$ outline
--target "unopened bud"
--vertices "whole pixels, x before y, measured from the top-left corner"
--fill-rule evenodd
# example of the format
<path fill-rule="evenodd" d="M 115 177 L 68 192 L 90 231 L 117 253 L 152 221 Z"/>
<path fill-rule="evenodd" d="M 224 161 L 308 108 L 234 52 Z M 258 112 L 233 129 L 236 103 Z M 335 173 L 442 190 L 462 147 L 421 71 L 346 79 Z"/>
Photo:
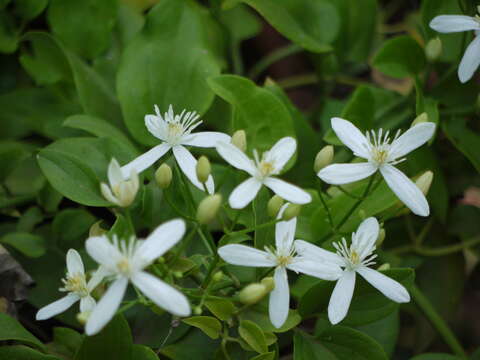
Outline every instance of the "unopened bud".
<path fill-rule="evenodd" d="M 377 248 L 380 247 L 384 240 L 386 236 L 386 232 L 384 228 L 381 228 L 379 232 L 378 238 L 377 238 L 376 242 L 376 246 Z"/>
<path fill-rule="evenodd" d="M 238 130 L 232 135 L 231 142 L 231 143 L 237 147 L 239 149 L 244 152 L 246 151 L 247 145 L 246 134 L 244 130 Z"/>
<path fill-rule="evenodd" d="M 270 217 L 275 218 L 280 210 L 284 203 L 284 200 L 280 197 L 281 196 L 275 195 L 268 201 L 267 208 L 267 212 Z"/>
<path fill-rule="evenodd" d="M 261 280 L 261 284 L 265 286 L 267 292 L 269 292 L 273 290 L 274 288 L 274 279 L 271 277 L 267 277 Z"/>
<path fill-rule="evenodd" d="M 358 212 L 358 215 L 361 220 L 365 220 L 367 216 L 366 215 L 365 211 L 362 209 L 361 208 Z"/>
<path fill-rule="evenodd" d="M 421 190 L 424 195 L 428 195 L 427 194 L 430 188 L 431 184 L 433 180 L 433 172 L 431 171 L 427 171 L 421 175 L 416 181 L 415 183 L 420 190 Z"/>
<path fill-rule="evenodd" d="M 314 163 L 314 169 L 315 173 L 317 173 L 322 169 L 332 163 L 334 155 L 334 149 L 332 145 L 327 145 L 320 150 L 316 156 Z"/>
<path fill-rule="evenodd" d="M 437 37 L 428 41 L 425 48 L 425 53 L 426 57 L 429 62 L 433 62 L 437 60 L 441 54 L 442 52 L 442 43 L 441 38 Z"/>
<path fill-rule="evenodd" d="M 87 311 L 79 313 L 76 316 L 77 321 L 82 325 L 85 325 L 91 313 L 90 311 Z"/>
<path fill-rule="evenodd" d="M 172 179 L 172 172 L 171 168 L 168 164 L 164 163 L 156 170 L 155 175 L 155 179 L 157 184 L 161 189 L 165 189 L 169 187 L 171 183 Z"/>
<path fill-rule="evenodd" d="M 248 305 L 254 304 L 261 300 L 268 292 L 265 285 L 264 285 L 260 283 L 253 283 L 248 285 L 240 291 L 239 296 L 239 301 L 243 303 L 244 304 L 250 304 Z"/>
<path fill-rule="evenodd" d="M 212 277 L 212 281 L 214 282 L 218 282 L 221 281 L 224 275 L 225 274 L 221 271 L 217 271 L 217 273 L 216 271 Z"/>
<path fill-rule="evenodd" d="M 105 183 L 100 183 L 100 189 L 103 196 L 110 202 L 120 207 L 129 207 L 134 201 L 139 188 L 139 180 L 138 175 L 133 168 L 131 172 L 129 178 L 125 179 L 120 166 L 116 159 L 112 158 L 108 167 L 108 172 L 109 186 Z"/>
<path fill-rule="evenodd" d="M 429 120 L 428 114 L 425 112 L 423 112 L 415 118 L 413 122 L 412 122 L 410 127 L 414 127 L 416 125 L 421 123 L 428 122 Z"/>
<path fill-rule="evenodd" d="M 183 273 L 180 271 L 175 271 L 172 273 L 175 278 L 181 278 L 183 277 Z"/>
<path fill-rule="evenodd" d="M 221 205 L 222 200 L 222 196 L 219 194 L 213 194 L 215 195 L 210 195 L 204 198 L 200 203 L 197 209 L 196 220 L 201 224 L 207 224 L 211 222 L 215 219 Z"/>
<path fill-rule="evenodd" d="M 288 221 L 296 217 L 300 214 L 301 209 L 301 205 L 297 204 L 289 204 L 288 206 L 283 213 L 282 220 L 284 221 Z"/>
<path fill-rule="evenodd" d="M 211 166 L 210 162 L 207 157 L 206 157 L 202 155 L 198 160 L 196 167 L 196 172 L 198 180 L 202 183 L 206 183 L 211 173 Z"/>
<path fill-rule="evenodd" d="M 193 313 L 196 315 L 201 315 L 203 311 L 201 306 L 195 306 L 193 309 Z"/>
<path fill-rule="evenodd" d="M 380 271 L 389 270 L 391 267 L 389 263 L 385 263 L 383 264 L 376 270 Z"/>
<path fill-rule="evenodd" d="M 100 225 L 102 222 L 102 220 L 101 220 L 97 222 L 96 222 L 90 227 L 89 232 L 89 237 L 92 237 L 101 236 L 108 232 L 104 229 L 100 227 Z"/>

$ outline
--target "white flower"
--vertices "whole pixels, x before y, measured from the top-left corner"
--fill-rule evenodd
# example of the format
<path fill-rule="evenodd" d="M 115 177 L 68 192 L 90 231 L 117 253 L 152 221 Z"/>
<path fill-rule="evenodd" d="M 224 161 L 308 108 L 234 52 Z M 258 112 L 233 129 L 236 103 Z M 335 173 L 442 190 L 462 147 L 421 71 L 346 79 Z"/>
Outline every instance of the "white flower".
<path fill-rule="evenodd" d="M 185 296 L 177 290 L 154 276 L 143 270 L 178 242 L 182 237 L 185 231 L 185 224 L 183 220 L 175 219 L 158 226 L 144 241 L 133 238 L 119 241 L 115 236 L 112 244 L 106 236 L 92 237 L 86 241 L 86 249 L 90 256 L 105 269 L 107 276 L 113 276 L 114 280 L 89 316 L 85 330 L 87 335 L 97 334 L 110 320 L 116 312 L 124 296 L 129 281 L 158 306 L 175 315 L 187 317 L 190 313 L 190 306 Z"/>
<path fill-rule="evenodd" d="M 116 205 L 122 207 L 127 207 L 131 205 L 134 200 L 139 188 L 139 182 L 138 175 L 135 169 L 132 168 L 129 175 L 129 178 L 125 178 L 122 173 L 120 166 L 116 159 L 112 158 L 108 167 L 108 174 L 109 186 L 105 183 L 101 182 L 101 190 L 102 194 L 107 200 Z"/>
<path fill-rule="evenodd" d="M 171 149 L 176 160 L 180 168 L 190 181 L 198 188 L 203 191 L 204 189 L 203 184 L 197 179 L 196 170 L 196 165 L 197 161 L 183 145 L 207 148 L 214 147 L 218 141 L 230 141 L 230 136 L 219 132 L 201 132 L 193 134 L 192 131 L 202 123 L 197 113 L 193 111 L 189 112 L 182 111 L 179 115 L 175 115 L 171 105 L 166 113 L 162 116 L 156 104 L 155 109 L 156 115 L 145 115 L 145 124 L 149 132 L 163 143 L 156 146 L 126 165 L 122 167 L 122 171 L 124 178 L 128 177 L 132 169 L 139 173 L 148 168 Z M 211 195 L 214 191 L 214 187 L 213 178 L 210 176 L 206 184 L 207 190 Z"/>
<path fill-rule="evenodd" d="M 68 295 L 40 309 L 36 315 L 36 320 L 44 320 L 55 316 L 65 311 L 78 301 L 80 301 L 80 312 L 85 313 L 92 311 L 95 305 L 95 301 L 90 294 L 94 289 L 102 280 L 104 276 L 103 269 L 99 268 L 87 283 L 86 280 L 83 262 L 78 252 L 71 248 L 67 253 L 66 259 L 67 267 L 66 279 L 62 279 L 64 286 L 58 290 L 64 292 L 68 292 Z"/>
<path fill-rule="evenodd" d="M 343 320 L 348 311 L 355 286 L 356 272 L 374 287 L 390 299 L 396 302 L 401 303 L 410 302 L 410 297 L 407 291 L 401 284 L 377 271 L 370 268 L 367 266 L 375 264 L 376 255 L 372 254 L 375 249 L 375 244 L 379 234 L 379 224 L 375 218 L 371 217 L 363 221 L 360 225 L 356 233 L 352 233 L 352 241 L 350 246 L 348 246 L 344 237 L 341 242 L 333 244 L 338 251 L 335 253 L 325 250 L 310 243 L 298 239 L 295 243 L 296 252 L 314 261 L 322 261 L 331 263 L 331 266 L 340 266 L 344 268 L 343 273 L 337 282 L 331 296 L 328 308 L 328 315 L 331 323 L 336 324 Z"/>
<path fill-rule="evenodd" d="M 336 280 L 342 273 L 340 267 L 322 263 L 318 261 L 313 261 L 297 255 L 293 246 L 297 218 L 290 219 L 292 220 L 277 222 L 275 230 L 275 238 L 276 248 L 265 248 L 265 251 L 259 250 L 252 247 L 237 244 L 227 245 L 219 248 L 218 253 L 222 259 L 231 264 L 243 266 L 264 267 L 275 267 L 274 276 L 274 282 L 275 286 L 270 295 L 269 302 L 269 314 L 272 324 L 277 328 L 281 327 L 284 323 L 288 316 L 290 295 L 286 268 L 291 270 L 327 280 Z M 285 204 L 279 214 L 279 219 L 287 205 Z"/>
<path fill-rule="evenodd" d="M 236 168 L 247 172 L 251 177 L 236 187 L 229 197 L 229 203 L 232 208 L 236 209 L 240 209 L 246 206 L 254 199 L 261 188 L 262 184 L 268 187 L 275 193 L 282 198 L 292 203 L 301 204 L 309 203 L 311 200 L 311 195 L 298 187 L 272 176 L 279 174 L 285 165 L 293 155 L 296 149 L 296 141 L 291 137 L 284 137 L 277 142 L 271 149 L 263 154 L 261 160 L 254 149 L 254 154 L 255 162 L 250 159 L 239 149 L 231 143 L 222 142 L 218 142 L 216 148 L 218 152 L 228 163 Z"/>
<path fill-rule="evenodd" d="M 458 76 L 460 81 L 463 83 L 469 81 L 480 64 L 480 37 L 478 36 L 480 32 L 480 20 L 479 16 L 473 17 L 462 15 L 441 15 L 432 19 L 429 25 L 434 30 L 441 33 L 449 33 L 469 31 L 475 31 L 475 37 L 466 50 L 458 68 Z"/>
<path fill-rule="evenodd" d="M 429 206 L 425 197 L 418 187 L 404 174 L 393 165 L 405 160 L 404 156 L 424 144 L 433 136 L 435 129 L 435 124 L 431 122 L 420 123 L 412 127 L 400 136 L 400 130 L 392 140 L 389 136 L 389 131 L 383 132 L 382 128 L 376 133 L 372 130 L 364 135 L 349 121 L 339 118 L 332 118 L 331 123 L 333 129 L 341 141 L 354 152 L 356 156 L 366 159 L 367 162 L 343 164 L 332 164 L 319 171 L 317 175 L 324 181 L 330 184 L 339 185 L 354 182 L 365 178 L 373 174 L 378 170 L 382 175 L 390 188 L 405 205 L 414 213 L 421 216 L 429 216 Z"/>

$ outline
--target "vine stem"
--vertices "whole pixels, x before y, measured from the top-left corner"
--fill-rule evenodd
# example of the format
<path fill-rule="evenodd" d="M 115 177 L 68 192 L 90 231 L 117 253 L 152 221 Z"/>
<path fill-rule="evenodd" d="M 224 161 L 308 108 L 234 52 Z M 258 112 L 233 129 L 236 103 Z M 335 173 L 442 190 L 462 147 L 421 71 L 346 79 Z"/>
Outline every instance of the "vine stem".
<path fill-rule="evenodd" d="M 421 291 L 417 286 L 413 285 L 410 289 L 410 292 L 415 302 L 435 328 L 442 337 L 447 345 L 451 348 L 454 353 L 463 359 L 467 359 L 467 356 L 462 346 L 454 334 L 445 321 L 438 313 L 433 306 L 429 300 Z"/>
<path fill-rule="evenodd" d="M 290 44 L 290 45 L 277 49 L 264 57 L 253 66 L 248 75 L 252 79 L 256 79 L 264 71 L 270 66 L 274 63 L 284 58 L 302 51 L 302 47 L 296 44 Z"/>

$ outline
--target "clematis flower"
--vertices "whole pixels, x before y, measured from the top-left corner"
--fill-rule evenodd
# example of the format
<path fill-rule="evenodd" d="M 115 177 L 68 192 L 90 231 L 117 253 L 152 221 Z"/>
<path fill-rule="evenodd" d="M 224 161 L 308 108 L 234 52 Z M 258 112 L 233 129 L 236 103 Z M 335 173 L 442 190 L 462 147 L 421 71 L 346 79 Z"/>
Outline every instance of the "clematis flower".
<path fill-rule="evenodd" d="M 436 31 L 442 33 L 451 33 L 469 31 L 474 31 L 475 37 L 466 50 L 458 68 L 458 76 L 460 81 L 464 83 L 471 79 L 474 73 L 480 64 L 480 37 L 478 36 L 480 32 L 480 20 L 479 16 L 473 17 L 462 15 L 440 15 L 432 19 L 429 26 Z"/>
<path fill-rule="evenodd" d="M 275 229 L 275 248 L 265 248 L 265 251 L 244 245 L 234 244 L 223 246 L 218 249 L 218 253 L 223 260 L 230 264 L 243 266 L 262 267 L 275 267 L 274 274 L 274 288 L 270 294 L 269 303 L 269 316 L 272 323 L 276 328 L 281 327 L 287 319 L 289 308 L 289 303 L 290 295 L 287 274 L 287 269 L 327 280 L 336 280 L 341 274 L 341 270 L 339 266 L 326 264 L 316 261 L 309 260 L 302 256 L 297 255 L 293 246 L 296 226 L 296 217 L 288 221 L 282 221 L 277 223 Z M 285 204 L 280 212 L 279 219 L 286 206 Z"/>
<path fill-rule="evenodd" d="M 403 203 L 414 213 L 420 216 L 429 216 L 429 206 L 425 197 L 419 188 L 402 172 L 393 166 L 405 160 L 404 156 L 424 144 L 433 136 L 435 129 L 435 124 L 431 122 L 420 123 L 412 127 L 400 136 L 399 130 L 392 140 L 389 136 L 389 131 L 384 132 L 381 128 L 376 134 L 373 130 L 364 135 L 349 121 L 339 118 L 332 118 L 331 123 L 333 129 L 341 141 L 352 150 L 355 155 L 367 160 L 367 162 L 343 164 L 332 164 L 319 171 L 317 175 L 328 184 L 339 185 L 354 182 L 368 177 L 379 171 L 390 188 Z"/>
<path fill-rule="evenodd" d="M 109 322 L 116 312 L 124 296 L 129 281 L 158 306 L 175 315 L 187 317 L 190 313 L 190 306 L 185 296 L 177 290 L 144 270 L 149 265 L 173 246 L 181 239 L 185 231 L 185 224 L 183 220 L 175 219 L 158 226 L 145 240 L 137 240 L 133 238 L 126 240 L 119 240 L 116 236 L 111 243 L 106 236 L 92 237 L 87 240 L 86 249 L 90 256 L 105 269 L 107 276 L 113 277 L 113 282 L 90 314 L 85 329 L 87 335 L 92 335 L 97 333 Z"/>
<path fill-rule="evenodd" d="M 249 158 L 239 149 L 231 143 L 222 142 L 218 142 L 216 148 L 218 153 L 231 165 L 236 168 L 247 172 L 251 177 L 236 187 L 229 197 L 229 203 L 232 208 L 237 209 L 245 208 L 257 195 L 262 185 L 269 187 L 275 193 L 282 198 L 292 203 L 301 204 L 309 203 L 312 197 L 308 193 L 296 186 L 288 183 L 273 176 L 278 175 L 285 165 L 293 155 L 296 149 L 296 141 L 291 137 L 284 137 L 277 142 L 270 150 L 264 153 L 260 158 L 256 150 L 254 150 L 255 162 Z"/>
<path fill-rule="evenodd" d="M 99 268 L 87 283 L 83 263 L 79 254 L 75 249 L 70 249 L 67 253 L 66 259 L 67 269 L 66 279 L 62 279 L 64 286 L 58 290 L 69 293 L 66 296 L 40 309 L 36 315 L 36 320 L 44 320 L 55 316 L 65 311 L 75 303 L 80 301 L 80 312 L 85 313 L 92 311 L 95 305 L 95 301 L 90 294 L 102 280 L 104 276 L 103 269 Z"/>
<path fill-rule="evenodd" d="M 109 186 L 105 183 L 101 183 L 101 193 L 107 200 L 116 205 L 122 207 L 127 207 L 132 204 L 139 189 L 139 182 L 138 175 L 135 169 L 131 169 L 128 179 L 125 179 L 117 159 L 112 158 L 109 165 L 107 176 L 108 174 Z"/>
<path fill-rule="evenodd" d="M 196 165 L 197 161 L 185 146 L 190 146 L 206 148 L 214 147 L 218 141 L 230 142 L 230 136 L 219 132 L 205 132 L 193 133 L 191 132 L 203 122 L 198 120 L 199 116 L 195 111 L 187 112 L 184 110 L 178 115 L 174 114 L 171 104 L 169 110 L 162 116 L 157 105 L 155 105 L 155 115 L 150 114 L 145 116 L 145 124 L 149 132 L 154 136 L 161 141 L 161 143 L 122 167 L 123 177 L 127 179 L 133 169 L 138 173 L 140 173 L 149 167 L 163 156 L 171 149 L 176 160 L 180 168 L 193 185 L 203 191 L 204 187 L 197 178 L 196 171 Z M 211 195 L 214 191 L 214 184 L 213 179 L 210 175 L 206 183 L 207 190 Z"/>
<path fill-rule="evenodd" d="M 332 324 L 336 324 L 343 320 L 347 313 L 352 299 L 355 283 L 357 273 L 374 287 L 390 299 L 398 303 L 405 303 L 410 301 L 410 297 L 405 287 L 396 281 L 369 267 L 371 265 L 375 264 L 374 260 L 377 255 L 373 254 L 376 241 L 379 235 L 379 226 L 378 222 L 373 216 L 364 220 L 360 225 L 356 233 L 352 233 L 352 240 L 349 247 L 344 237 L 341 242 L 333 244 L 337 251 L 336 253 L 331 252 L 304 241 L 300 240 L 295 241 L 295 248 L 297 252 L 306 258 L 316 261 L 321 261 L 331 263 L 331 266 L 341 266 L 343 269 L 343 273 L 337 282 L 331 296 L 328 307 L 328 313 L 329 319 Z"/>

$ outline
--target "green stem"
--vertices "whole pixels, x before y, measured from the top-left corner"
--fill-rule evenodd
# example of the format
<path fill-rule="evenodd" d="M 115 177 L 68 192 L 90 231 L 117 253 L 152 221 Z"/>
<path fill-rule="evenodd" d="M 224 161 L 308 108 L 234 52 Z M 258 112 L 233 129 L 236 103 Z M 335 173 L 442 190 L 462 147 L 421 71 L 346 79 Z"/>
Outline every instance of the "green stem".
<path fill-rule="evenodd" d="M 216 253 L 215 248 L 215 244 L 211 238 L 209 237 L 207 238 L 204 233 L 201 226 L 197 226 L 197 231 L 199 235 L 204 243 L 205 247 L 208 249 L 211 254 L 215 254 Z"/>
<path fill-rule="evenodd" d="M 180 170 L 178 165 L 175 161 L 175 170 L 178 178 L 180 178 L 185 192 L 187 195 L 187 197 L 192 209 L 192 213 L 194 214 L 196 210 L 196 205 L 191 192 L 188 184 L 188 180 L 186 180 L 185 176 L 181 170 Z"/>
<path fill-rule="evenodd" d="M 256 198 L 254 198 L 252 202 L 252 209 L 254 224 L 255 231 L 254 234 L 254 245 L 256 248 L 257 244 L 257 221 L 256 204 Z"/>
<path fill-rule="evenodd" d="M 259 229 L 271 226 L 275 224 L 280 221 L 282 220 L 280 219 L 277 219 L 261 224 L 254 227 L 249 228 L 233 232 L 232 232 L 229 234 L 230 236 L 248 233 L 256 230 Z"/>
<path fill-rule="evenodd" d="M 323 192 L 319 185 L 318 193 L 322 204 L 327 214 L 327 218 L 329 222 L 331 228 L 334 233 L 336 232 L 336 228 L 334 225 L 333 218 L 329 208 L 323 196 Z"/>
<path fill-rule="evenodd" d="M 456 355 L 463 359 L 467 359 L 467 356 L 462 346 L 459 342 L 452 331 L 442 317 L 438 313 L 433 306 L 429 300 L 421 291 L 417 286 L 414 285 L 410 288 L 410 292 L 415 302 L 436 329 L 440 335 L 441 335 L 445 342 L 452 350 Z"/>
<path fill-rule="evenodd" d="M 255 79 L 269 67 L 276 62 L 284 58 L 299 52 L 303 50 L 299 45 L 295 44 L 290 44 L 290 45 L 277 49 L 272 52 L 264 57 L 258 62 L 253 66 L 248 75 L 251 79 Z"/>
<path fill-rule="evenodd" d="M 362 198 L 356 195 L 352 194 L 345 189 L 341 186 L 336 186 L 338 189 L 346 195 L 352 198 L 359 200 Z"/>
<path fill-rule="evenodd" d="M 199 225 L 197 224 L 195 224 L 195 225 L 190 231 L 188 234 L 183 240 L 180 247 L 179 248 L 175 254 L 175 255 L 171 263 L 173 264 L 178 260 L 181 255 L 186 249 L 191 240 L 196 232 Z"/>
<path fill-rule="evenodd" d="M 477 237 L 468 241 L 458 244 L 447 246 L 442 247 L 434 248 L 419 247 L 414 249 L 414 251 L 421 255 L 430 256 L 443 256 L 451 254 L 474 246 L 480 244 L 480 237 Z"/>
<path fill-rule="evenodd" d="M 292 88 L 315 84 L 318 82 L 318 78 L 316 74 L 312 73 L 314 74 L 307 74 L 294 76 L 283 79 L 279 81 L 278 80 L 278 85 L 285 90 Z"/>
<path fill-rule="evenodd" d="M 175 206 L 168 196 L 166 191 L 163 192 L 164 196 L 164 197 L 168 205 L 180 216 L 191 221 L 196 221 L 194 218 L 188 215 Z"/>

